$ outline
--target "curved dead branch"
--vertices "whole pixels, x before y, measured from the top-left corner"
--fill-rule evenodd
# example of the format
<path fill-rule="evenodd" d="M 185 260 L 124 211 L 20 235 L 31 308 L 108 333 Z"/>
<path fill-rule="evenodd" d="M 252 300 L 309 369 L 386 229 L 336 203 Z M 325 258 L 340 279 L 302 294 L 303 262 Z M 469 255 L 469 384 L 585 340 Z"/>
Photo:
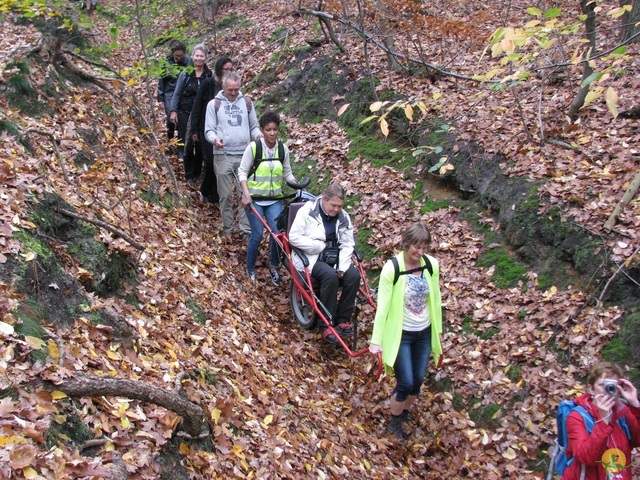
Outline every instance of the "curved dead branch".
<path fill-rule="evenodd" d="M 120 230 L 115 227 L 104 222 L 96 219 L 92 219 L 75 213 L 67 210 L 58 208 L 56 211 L 66 216 L 86 222 L 95 225 L 108 231 L 121 238 L 138 250 L 145 250 L 147 247 L 141 244 Z"/>
<path fill-rule="evenodd" d="M 492 80 L 483 80 L 445 70 L 434 64 L 425 61 L 419 58 L 412 57 L 389 49 L 383 42 L 381 42 L 359 25 L 345 18 L 322 11 L 305 9 L 301 8 L 299 12 L 318 17 L 321 22 L 327 24 L 329 20 L 340 23 L 348 27 L 354 31 L 364 39 L 371 42 L 386 53 L 400 59 L 423 66 L 436 72 L 450 77 L 481 83 L 498 83 L 498 81 Z"/>
<path fill-rule="evenodd" d="M 54 149 L 54 154 L 59 165 L 62 171 L 64 178 L 67 183 L 72 184 L 68 176 L 66 168 L 59 151 L 57 139 L 53 133 L 38 129 L 34 128 L 28 128 L 19 135 L 22 137 L 27 137 L 31 133 L 36 133 L 40 135 L 46 136 L 50 138 Z"/>
<path fill-rule="evenodd" d="M 198 405 L 173 392 L 140 381 L 107 377 L 100 377 L 77 372 L 73 377 L 66 378 L 55 384 L 47 385 L 47 388 L 60 390 L 71 397 L 92 397 L 115 396 L 138 400 L 154 404 L 165 408 L 181 416 L 183 420 L 182 424 L 185 432 L 192 437 L 198 437 L 208 430 L 208 425 L 203 409 Z"/>

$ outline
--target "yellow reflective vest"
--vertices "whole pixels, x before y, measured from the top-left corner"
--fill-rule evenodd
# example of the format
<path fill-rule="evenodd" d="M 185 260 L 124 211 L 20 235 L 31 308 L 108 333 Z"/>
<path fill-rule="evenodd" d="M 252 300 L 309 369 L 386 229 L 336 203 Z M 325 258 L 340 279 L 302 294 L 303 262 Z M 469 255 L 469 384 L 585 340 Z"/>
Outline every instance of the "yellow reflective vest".
<path fill-rule="evenodd" d="M 252 170 L 247 179 L 247 186 L 253 200 L 261 200 L 281 198 L 283 194 L 284 177 L 283 172 L 283 164 L 284 158 L 278 158 L 284 152 L 284 148 L 280 147 L 281 142 L 277 140 L 275 158 L 266 158 L 266 152 L 264 148 L 260 148 L 262 158 L 256 158 L 256 142 L 251 142 L 251 146 L 254 158 L 254 162 Z"/>

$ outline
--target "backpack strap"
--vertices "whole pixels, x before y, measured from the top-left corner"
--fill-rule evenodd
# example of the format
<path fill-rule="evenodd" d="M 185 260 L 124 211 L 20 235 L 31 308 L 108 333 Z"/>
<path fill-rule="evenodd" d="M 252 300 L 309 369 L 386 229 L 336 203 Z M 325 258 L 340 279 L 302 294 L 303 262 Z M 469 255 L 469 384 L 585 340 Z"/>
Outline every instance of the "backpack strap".
<path fill-rule="evenodd" d="M 245 101 L 245 104 L 247 109 L 247 113 L 250 114 L 252 110 L 253 106 L 253 104 L 251 99 L 247 97 L 243 97 Z M 219 98 L 214 98 L 214 101 L 215 111 L 217 115 L 221 105 L 221 99 Z"/>
<path fill-rule="evenodd" d="M 631 440 L 632 438 L 631 432 L 625 416 L 621 416 L 617 421 L 618 424 L 624 432 L 627 437 L 628 440 Z"/>
<path fill-rule="evenodd" d="M 248 178 L 255 174 L 255 172 L 261 162 L 273 159 L 263 158 L 263 152 L 262 141 L 257 140 L 252 142 L 251 143 L 254 160 L 250 171 L 248 175 Z M 282 163 L 284 163 L 284 158 L 285 154 L 284 145 L 280 140 L 277 140 L 277 159 Z"/>
<path fill-rule="evenodd" d="M 426 269 L 431 277 L 433 274 L 433 267 L 427 255 L 425 253 L 422 257 L 423 261 L 424 259 L 425 264 L 416 268 L 401 272 L 399 269 L 399 265 L 398 261 L 396 257 L 392 257 L 391 261 L 394 267 L 394 276 L 393 285 L 395 286 L 398 280 L 400 275 L 411 274 L 419 271 L 422 272 Z"/>

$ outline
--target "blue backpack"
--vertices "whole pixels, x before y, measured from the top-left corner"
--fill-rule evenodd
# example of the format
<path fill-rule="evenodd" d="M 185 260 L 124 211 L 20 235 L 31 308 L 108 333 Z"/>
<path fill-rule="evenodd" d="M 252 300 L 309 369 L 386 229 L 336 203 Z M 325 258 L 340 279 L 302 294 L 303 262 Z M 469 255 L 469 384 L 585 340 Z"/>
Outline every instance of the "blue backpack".
<path fill-rule="evenodd" d="M 551 480 L 553 476 L 554 471 L 561 475 L 563 474 L 567 467 L 573 463 L 575 459 L 574 457 L 568 458 L 566 454 L 566 450 L 568 443 L 568 435 L 566 427 L 566 422 L 567 418 L 571 412 L 576 411 L 581 415 L 584 421 L 587 432 L 590 435 L 595 425 L 593 417 L 581 406 L 575 404 L 574 400 L 563 400 L 558 407 L 556 416 L 557 430 L 557 437 L 551 457 L 550 468 L 547 476 L 547 480 Z M 624 416 L 617 420 L 618 425 L 622 428 L 628 439 L 631 439 L 631 433 Z M 581 465 L 581 472 L 580 479 L 584 480 L 585 476 L 585 464 Z"/>

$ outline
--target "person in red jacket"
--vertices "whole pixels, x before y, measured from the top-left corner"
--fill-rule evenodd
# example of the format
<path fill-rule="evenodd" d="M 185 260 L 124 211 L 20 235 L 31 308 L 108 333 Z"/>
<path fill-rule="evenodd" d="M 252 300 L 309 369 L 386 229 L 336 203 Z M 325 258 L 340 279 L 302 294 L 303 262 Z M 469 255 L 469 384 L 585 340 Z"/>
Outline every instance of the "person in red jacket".
<path fill-rule="evenodd" d="M 587 378 L 587 392 L 573 401 L 584 408 L 594 420 L 593 431 L 589 434 L 582 416 L 576 410 L 569 414 L 566 423 L 568 437 L 567 458 L 576 458 L 563 473 L 562 480 L 632 480 L 631 463 L 631 450 L 640 445 L 640 403 L 637 390 L 631 382 L 623 378 L 623 370 L 618 366 L 609 362 L 599 362 L 592 367 Z M 624 429 L 625 422 L 629 430 L 628 435 Z"/>

